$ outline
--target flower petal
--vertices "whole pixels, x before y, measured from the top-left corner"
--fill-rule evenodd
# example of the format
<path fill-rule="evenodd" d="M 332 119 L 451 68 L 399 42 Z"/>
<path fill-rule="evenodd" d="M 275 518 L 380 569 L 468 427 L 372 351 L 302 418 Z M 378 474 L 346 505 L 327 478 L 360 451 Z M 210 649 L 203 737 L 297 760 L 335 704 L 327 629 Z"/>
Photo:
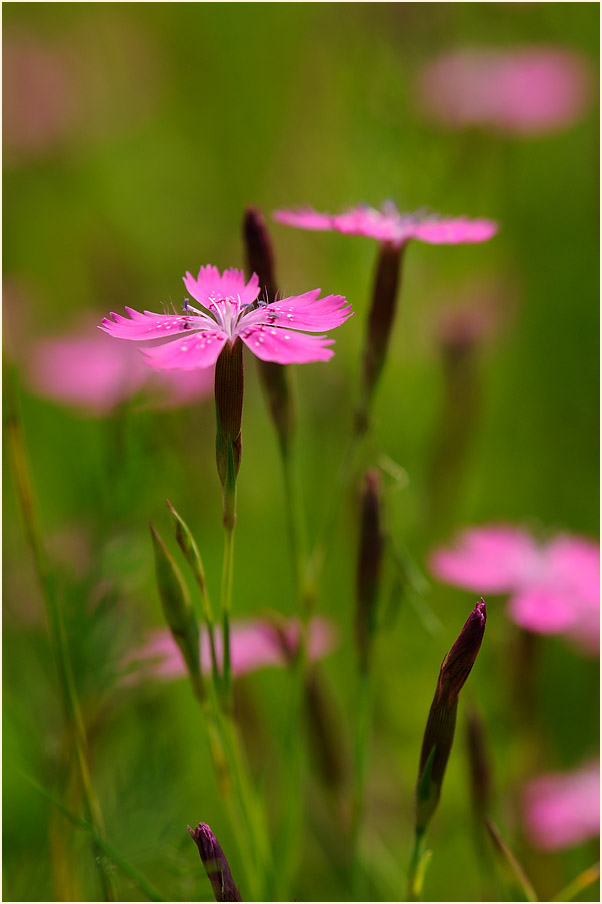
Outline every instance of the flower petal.
<path fill-rule="evenodd" d="M 147 311 L 139 312 L 126 306 L 129 318 L 115 313 L 109 315 L 114 319 L 104 318 L 99 329 L 103 330 L 114 337 L 140 341 L 166 337 L 198 327 L 198 318 L 185 315 L 173 315 L 157 314 Z"/>
<path fill-rule="evenodd" d="M 454 548 L 437 550 L 430 556 L 430 570 L 442 581 L 481 593 L 501 593 L 510 591 L 521 586 L 524 574 L 540 562 L 541 554 L 534 541 L 527 532 L 511 527 L 490 527 L 467 530 L 457 538 Z"/>
<path fill-rule="evenodd" d="M 243 271 L 232 268 L 226 270 L 221 275 L 217 267 L 209 265 L 201 268 L 196 280 L 188 271 L 183 279 L 187 290 L 194 298 L 204 306 L 208 307 L 220 300 L 230 298 L 238 300 L 241 308 L 253 302 L 259 293 L 259 281 L 257 275 L 253 274 L 247 284 Z"/>
<path fill-rule="evenodd" d="M 218 330 L 202 330 L 155 347 L 141 350 L 150 367 L 157 370 L 192 370 L 198 368 L 206 368 L 214 365 L 227 339 L 226 335 Z"/>
<path fill-rule="evenodd" d="M 240 334 L 241 339 L 256 356 L 263 360 L 282 364 L 305 363 L 330 360 L 334 353 L 328 346 L 332 345 L 335 341 L 322 336 L 308 335 L 284 328 L 280 328 L 261 326 L 253 326 Z"/>
<path fill-rule="evenodd" d="M 273 219 L 278 222 L 290 226 L 314 230 L 326 230 L 332 228 L 332 218 L 330 214 L 326 213 L 320 213 L 308 207 L 296 210 L 276 210 L 273 214 Z"/>
<path fill-rule="evenodd" d="M 465 218 L 457 218 L 453 219 L 444 219 L 420 222 L 413 226 L 411 237 L 432 244 L 453 244 L 485 242 L 497 233 L 498 227 L 495 222 L 485 219 L 478 219 L 472 220 Z"/>
<path fill-rule="evenodd" d="M 297 330 L 319 331 L 331 329 L 339 326 L 353 313 L 342 295 L 329 295 L 319 300 L 320 289 L 316 289 L 299 296 L 292 296 L 256 309 L 243 316 L 242 326 L 258 325 L 285 327 Z"/>

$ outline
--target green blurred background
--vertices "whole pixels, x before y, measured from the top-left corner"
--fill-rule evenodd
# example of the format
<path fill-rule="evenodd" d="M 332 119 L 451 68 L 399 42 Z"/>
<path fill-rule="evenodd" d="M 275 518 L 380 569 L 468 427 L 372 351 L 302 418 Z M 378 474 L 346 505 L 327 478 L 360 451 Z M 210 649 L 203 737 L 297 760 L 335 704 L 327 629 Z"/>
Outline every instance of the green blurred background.
<path fill-rule="evenodd" d="M 142 310 L 183 301 L 182 273 L 205 264 L 244 266 L 240 221 L 248 203 L 265 211 L 306 204 L 334 212 L 352 204 L 394 199 L 402 211 L 420 208 L 499 220 L 501 233 L 487 244 L 443 247 L 412 243 L 407 252 L 400 312 L 376 402 L 374 433 L 363 464 L 373 464 L 380 449 L 404 470 L 408 480 L 390 481 L 392 530 L 425 573 L 427 551 L 465 525 L 504 521 L 597 537 L 599 522 L 598 124 L 595 100 L 579 123 L 557 134 L 525 140 L 477 132 L 448 132 L 427 123 L 416 103 L 412 85 L 421 66 L 440 52 L 467 45 L 552 44 L 583 53 L 597 79 L 599 8 L 587 3 L 315 4 L 32 4 L 4 4 L 5 118 L 4 238 L 5 334 L 10 354 L 24 372 L 29 338 L 65 332 L 82 311 L 99 318 L 126 305 Z M 172 900 L 210 899 L 210 892 L 185 824 L 209 821 L 240 872 L 235 842 L 214 787 L 204 733 L 186 682 L 126 688 L 117 683 L 121 657 L 161 623 L 147 522 L 169 535 L 164 499 L 169 498 L 196 533 L 214 596 L 218 593 L 222 548 L 220 494 L 214 459 L 213 402 L 182 410 L 156 411 L 136 405 L 117 418 L 90 419 L 33 395 L 23 379 L 21 405 L 42 522 L 61 586 L 78 683 L 90 731 L 94 773 L 112 842 Z M 7 466 L 4 505 L 4 900 L 96 899 L 98 892 L 89 846 L 14 769 L 27 773 L 78 810 L 77 793 L 64 785 L 68 754 L 40 593 Z M 555 639 L 542 639 L 535 687 L 537 722 L 526 743 L 509 690 L 518 641 L 501 599 L 491 599 L 486 640 L 464 697 L 475 701 L 488 726 L 498 798 L 496 818 L 545 900 L 597 858 L 595 844 L 552 855 L 537 854 L 521 837 L 516 784 L 538 771 L 575 766 L 598 746 L 598 667 Z M 432 582 L 427 602 L 444 628 L 432 637 L 407 602 L 379 641 L 375 680 L 377 703 L 365 832 L 375 849 L 374 899 L 398 899 L 409 855 L 413 790 L 422 732 L 441 660 L 474 603 L 473 595 Z M 310 531 L 315 533 L 349 433 L 376 246 L 370 239 L 295 230 L 273 224 L 278 281 L 286 295 L 314 288 L 346 295 L 357 314 L 337 332 L 333 362 L 296 368 L 299 458 Z M 276 444 L 252 360 L 248 360 L 235 573 L 235 614 L 296 611 Z M 481 298 L 495 301 L 495 327 L 476 352 L 478 403 L 457 496 L 436 521 L 428 507 L 433 457 L 446 394 L 437 327 L 442 310 Z M 357 542 L 356 494 L 348 492 L 321 587 L 320 612 L 339 624 L 342 643 L 322 668 L 344 754 L 352 736 L 356 687 L 353 642 L 354 559 Z M 424 895 L 431 900 L 476 900 L 480 894 L 471 829 L 462 718 L 430 839 L 434 854 Z M 239 688 L 249 750 L 272 810 L 282 776 L 278 766 L 290 692 L 285 675 L 268 670 L 242 679 Z M 295 899 L 340 900 L 348 897 L 343 854 L 330 834 L 327 800 L 314 777 L 308 795 L 308 825 Z M 61 72 L 38 98 L 25 65 L 7 69 L 15 48 L 52 56 Z M 30 105 L 59 122 L 46 140 L 24 139 L 9 127 Z M 118 875 L 121 900 L 138 900 L 138 891 Z"/>

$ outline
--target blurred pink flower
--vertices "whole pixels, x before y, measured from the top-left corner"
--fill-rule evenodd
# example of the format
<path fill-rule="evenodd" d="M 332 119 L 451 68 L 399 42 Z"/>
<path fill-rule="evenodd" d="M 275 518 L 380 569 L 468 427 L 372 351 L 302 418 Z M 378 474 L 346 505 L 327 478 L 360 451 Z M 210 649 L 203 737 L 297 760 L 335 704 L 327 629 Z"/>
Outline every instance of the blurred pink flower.
<path fill-rule="evenodd" d="M 266 304 L 255 303 L 260 289 L 256 273 L 246 284 L 243 272 L 230 269 L 221 274 L 215 266 L 202 267 L 196 280 L 189 272 L 184 279 L 186 289 L 199 303 L 202 309 L 195 308 L 186 301 L 183 315 L 156 314 L 146 311 L 142 314 L 126 306 L 129 319 L 113 312 L 112 319 L 104 318 L 100 328 L 115 337 L 139 341 L 170 338 L 168 342 L 142 350 L 149 365 L 158 370 L 209 368 L 213 366 L 226 342 L 233 344 L 238 337 L 260 359 L 281 364 L 304 363 L 330 359 L 334 353 L 327 347 L 334 342 L 323 336 L 308 335 L 300 330 L 315 332 L 340 326 L 351 313 L 342 296 L 332 295 L 319 299 L 319 289 Z"/>
<path fill-rule="evenodd" d="M 594 655 L 600 653 L 600 546 L 586 539 L 567 535 L 560 535 L 540 545 L 527 531 L 509 526 L 496 526 L 470 529 L 461 534 L 452 548 L 435 550 L 430 559 L 431 570 L 440 580 L 484 594 L 510 593 L 509 616 L 519 626 L 535 633 L 567 635 L 584 652 Z"/>
<path fill-rule="evenodd" d="M 214 380 L 210 372 L 156 374 L 147 367 L 127 342 L 114 342 L 94 329 L 94 324 L 85 324 L 62 336 L 37 340 L 27 350 L 26 375 L 31 388 L 39 395 L 99 416 L 110 414 L 115 407 L 144 388 L 154 403 L 161 406 L 176 406 L 189 404 L 211 394 Z"/>
<path fill-rule="evenodd" d="M 579 769 L 566 773 L 552 773 L 536 777 L 523 788 L 522 803 L 526 832 L 533 844 L 542 849 L 553 850 L 571 847 L 599 835 L 600 831 L 600 764 L 598 760 L 592 760 L 582 765 Z"/>
<path fill-rule="evenodd" d="M 46 153 L 63 140 L 73 121 L 76 110 L 72 79 L 67 57 L 62 49 L 42 40 L 33 34 L 20 31 L 5 37 L 3 49 L 3 120 L 4 148 L 10 162 L 11 157 L 32 157 Z"/>
<path fill-rule="evenodd" d="M 485 48 L 457 50 L 437 58 L 422 69 L 416 83 L 416 92 L 420 109 L 434 120 L 451 128 L 464 128 L 472 126 L 487 126 L 502 132 L 522 136 L 537 135 L 556 131 L 570 126 L 582 117 L 590 96 L 590 73 L 586 62 L 577 53 L 554 47 L 534 46 L 503 51 Z"/>
<path fill-rule="evenodd" d="M 317 212 L 310 208 L 295 210 L 276 210 L 273 215 L 275 220 L 286 225 L 313 230 L 334 230 L 342 233 L 368 236 L 401 248 L 410 238 L 433 244 L 455 244 L 481 242 L 490 239 L 497 231 L 497 224 L 487 219 L 449 218 L 419 212 L 408 214 L 401 214 L 393 202 L 385 202 L 380 210 L 361 205 L 338 215 Z"/>
<path fill-rule="evenodd" d="M 281 626 L 266 620 L 242 621 L 232 623 L 230 631 L 231 663 L 233 672 L 237 677 L 264 667 L 285 667 L 290 660 L 290 655 L 297 647 L 300 626 L 298 619 L 291 619 Z M 167 629 L 152 631 L 141 648 L 128 655 L 125 664 L 130 668 L 134 662 L 137 669 L 126 676 L 126 683 L 138 683 L 146 677 L 171 680 L 186 676 L 186 669 L 180 650 Z M 309 623 L 308 650 L 310 658 L 316 660 L 326 657 L 337 646 L 337 632 L 334 624 L 325 618 L 314 617 Z M 200 644 L 202 669 L 208 673 L 211 669 L 211 657 L 209 639 L 206 629 L 202 629 Z M 216 655 L 221 668 L 223 648 L 221 631 L 218 626 L 215 630 Z"/>

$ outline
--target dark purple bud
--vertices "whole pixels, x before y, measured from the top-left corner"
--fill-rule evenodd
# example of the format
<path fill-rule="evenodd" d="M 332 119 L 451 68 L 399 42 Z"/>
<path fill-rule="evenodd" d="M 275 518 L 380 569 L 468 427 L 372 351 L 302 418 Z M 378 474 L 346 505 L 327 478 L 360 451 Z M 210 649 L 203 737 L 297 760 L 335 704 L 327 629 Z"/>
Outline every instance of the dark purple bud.
<path fill-rule="evenodd" d="M 367 431 L 369 424 L 369 411 L 372 397 L 386 358 L 392 328 L 395 316 L 397 297 L 400 280 L 400 267 L 404 247 L 384 242 L 381 246 L 364 344 L 362 369 L 361 402 L 356 418 L 356 431 L 361 434 Z"/>
<path fill-rule="evenodd" d="M 429 713 L 422 746 L 416 795 L 416 833 L 424 832 L 437 806 L 447 763 L 453 742 L 459 693 L 472 669 L 482 642 L 486 621 L 486 606 L 482 597 L 467 620 L 459 636 L 442 663 L 435 694 Z"/>
<path fill-rule="evenodd" d="M 270 303 L 276 299 L 276 282 L 274 272 L 274 257 L 271 239 L 261 212 L 253 206 L 248 206 L 246 210 L 243 222 L 243 232 L 249 273 L 255 272 L 258 276 L 260 288 L 260 298 Z"/>
<path fill-rule="evenodd" d="M 274 270 L 274 256 L 271 240 L 262 214 L 254 207 L 247 207 L 243 223 L 243 231 L 246 253 L 248 274 L 257 273 L 260 287 L 260 299 L 269 303 L 276 300 L 277 288 Z M 291 394 L 287 367 L 273 362 L 265 362 L 258 358 L 257 363 L 261 382 L 281 446 L 286 452 L 289 448 L 294 428 L 294 408 Z"/>
<path fill-rule="evenodd" d="M 215 396 L 217 428 L 216 445 L 216 457 L 219 476 L 224 490 L 224 500 L 226 504 L 226 495 L 232 497 L 240 464 L 242 449 L 241 428 L 244 388 L 243 349 L 242 341 L 237 338 L 233 345 L 226 343 L 216 363 L 214 387 Z M 224 519 L 228 508 L 225 503 L 224 508 Z"/>
<path fill-rule="evenodd" d="M 204 823 L 199 823 L 194 830 L 189 826 L 187 827 L 190 834 L 197 845 L 200 856 L 211 884 L 216 901 L 221 902 L 235 901 L 240 903 L 241 899 L 240 893 L 233 880 L 227 860 L 220 845 L 210 827 Z"/>
<path fill-rule="evenodd" d="M 357 598 L 356 621 L 356 639 L 360 668 L 364 671 L 368 669 L 371 644 L 376 625 L 378 597 L 385 540 L 382 523 L 383 519 L 380 476 L 378 470 L 370 469 L 365 473 L 361 504 L 361 520 L 356 589 Z"/>

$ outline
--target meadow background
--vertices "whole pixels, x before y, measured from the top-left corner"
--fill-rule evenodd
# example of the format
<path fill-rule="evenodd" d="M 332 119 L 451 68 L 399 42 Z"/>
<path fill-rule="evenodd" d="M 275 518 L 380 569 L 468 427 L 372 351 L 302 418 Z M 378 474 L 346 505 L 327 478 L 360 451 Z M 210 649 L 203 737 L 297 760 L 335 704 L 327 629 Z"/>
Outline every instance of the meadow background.
<path fill-rule="evenodd" d="M 85 313 L 94 321 L 127 305 L 140 310 L 183 301 L 182 274 L 209 262 L 221 268 L 244 266 L 241 224 L 245 205 L 254 204 L 269 218 L 274 209 L 308 204 L 333 213 L 355 203 L 394 199 L 401 210 L 420 209 L 499 220 L 500 234 L 486 244 L 440 247 L 413 242 L 407 250 L 399 314 L 375 405 L 375 430 L 363 464 L 381 450 L 407 474 L 391 497 L 391 527 L 431 585 L 425 601 L 443 627 L 431 636 L 407 596 L 379 640 L 375 668 L 376 706 L 365 832 L 376 844 L 373 899 L 398 900 L 411 846 L 413 796 L 421 739 L 440 663 L 476 600 L 473 594 L 438 583 L 428 574 L 427 553 L 465 525 L 506 522 L 597 538 L 599 527 L 598 125 L 595 96 L 579 123 L 551 135 L 528 138 L 442 129 L 423 116 L 413 88 L 419 68 L 438 53 L 458 47 L 551 44 L 582 53 L 597 85 L 599 7 L 589 3 L 309 4 L 32 4 L 4 4 L 4 254 L 4 342 L 19 377 L 22 416 L 45 538 L 60 579 L 62 603 L 92 750 L 94 776 L 112 843 L 155 883 L 167 900 L 209 900 L 211 891 L 185 825 L 206 820 L 217 833 L 237 878 L 240 868 L 235 841 L 214 785 L 203 727 L 186 681 L 123 686 L 122 658 L 162 622 L 147 524 L 151 520 L 171 543 L 165 497 L 175 505 L 197 536 L 214 597 L 219 589 L 222 548 L 220 489 L 214 462 L 214 411 L 211 397 L 188 408 L 160 410 L 136 400 L 112 418 L 86 417 L 33 391 L 27 375 L 32 340 L 65 332 Z M 599 662 L 579 656 L 559 638 L 541 639 L 535 690 L 536 721 L 527 740 L 510 688 L 518 636 L 499 597 L 491 597 L 484 645 L 461 701 L 457 735 L 429 842 L 434 852 L 424 893 L 428 900 L 477 900 L 481 891 L 472 835 L 464 737 L 465 707 L 473 700 L 487 724 L 496 788 L 495 818 L 545 900 L 598 858 L 595 842 L 554 854 L 539 853 L 524 839 L 517 802 L 518 784 L 538 771 L 572 768 L 599 748 Z M 23 777 L 23 772 L 78 809 L 66 776 L 69 758 L 42 600 L 5 456 L 3 673 L 4 681 L 4 900 L 96 899 L 97 878 L 88 843 Z M 351 426 L 363 329 L 378 246 L 371 239 L 296 230 L 271 223 L 279 286 L 288 295 L 314 288 L 347 296 L 356 315 L 337 331 L 333 362 L 297 367 L 298 449 L 310 535 L 317 529 Z M 248 359 L 236 539 L 234 616 L 295 612 L 277 447 L 253 361 Z M 477 350 L 478 406 L 457 494 L 448 512 L 434 522 L 429 505 L 432 461 L 445 393 L 438 328 L 443 310 L 480 297 L 495 300 L 496 325 Z M 352 487 L 343 504 L 321 588 L 318 611 L 338 624 L 341 644 L 321 665 L 342 756 L 349 761 L 356 688 L 353 634 L 357 496 Z M 272 804 L 280 788 L 279 755 L 291 689 L 285 671 L 265 670 L 239 680 L 237 690 L 250 757 Z M 329 827 L 327 799 L 313 775 L 307 793 L 308 824 L 294 898 L 338 901 L 348 896 L 343 854 Z M 140 893 L 117 872 L 120 900 L 139 900 Z M 45 54 L 55 61 L 44 76 Z"/>

